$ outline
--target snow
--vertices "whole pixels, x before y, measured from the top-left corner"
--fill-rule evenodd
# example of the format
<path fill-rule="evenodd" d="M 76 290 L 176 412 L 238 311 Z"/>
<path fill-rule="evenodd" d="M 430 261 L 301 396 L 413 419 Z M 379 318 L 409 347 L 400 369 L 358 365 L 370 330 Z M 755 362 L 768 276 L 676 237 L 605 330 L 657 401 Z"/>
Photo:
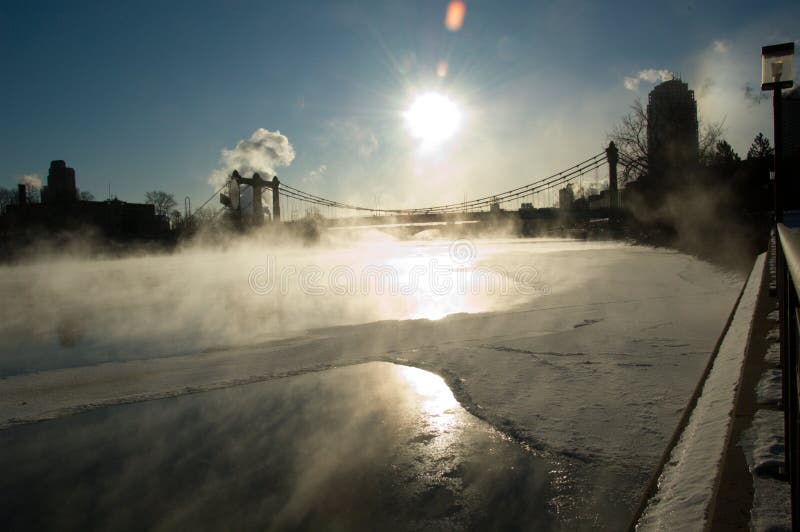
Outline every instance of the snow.
<path fill-rule="evenodd" d="M 679 530 L 702 529 L 707 521 L 707 513 L 712 500 L 722 458 L 726 445 L 737 391 L 752 321 L 759 293 L 766 253 L 757 258 L 730 325 L 691 416 L 660 477 L 657 491 L 650 501 L 637 526 L 637 530 Z"/>
<path fill-rule="evenodd" d="M 754 493 L 751 514 L 751 531 L 766 531 L 791 530 L 791 519 L 790 515 L 791 501 L 790 487 L 787 481 L 776 478 L 779 468 L 784 464 L 783 413 L 777 410 L 759 409 L 755 414 L 751 428 L 746 431 L 741 442 L 749 468 L 753 474 Z"/>
<path fill-rule="evenodd" d="M 780 402 L 782 393 L 782 386 L 781 371 L 777 369 L 768 369 L 762 374 L 757 387 L 757 401 L 759 405 L 776 405 Z"/>
<path fill-rule="evenodd" d="M 767 363 L 775 367 L 780 367 L 780 345 L 777 343 L 773 343 L 768 347 L 767 352 L 765 356 Z"/>
<path fill-rule="evenodd" d="M 751 531 L 766 531 L 791 530 L 791 486 L 779 475 L 785 463 L 784 432 L 784 420 L 783 411 L 779 410 L 782 399 L 782 373 L 780 369 L 780 350 L 778 321 L 780 312 L 776 309 L 768 314 L 767 319 L 775 324 L 765 337 L 769 343 L 764 360 L 770 367 L 766 368 L 760 378 L 757 388 L 757 400 L 759 408 L 754 415 L 752 424 L 743 435 L 739 444 L 743 449 L 753 480 L 753 499 L 750 517 Z"/>
<path fill-rule="evenodd" d="M 169 256 L 90 262 L 40 263 L 3 269 L 0 295 L 21 301 L 15 310 L 0 309 L 0 429 L 111 405 L 170 397 L 373 361 L 385 361 L 414 366 L 442 375 L 464 408 L 532 451 L 545 455 L 563 480 L 557 512 L 567 522 L 600 522 L 611 529 L 625 526 L 703 368 L 741 287 L 742 279 L 695 258 L 672 251 L 607 242 L 497 240 L 474 240 L 475 259 L 457 266 L 472 275 L 481 268 L 502 268 L 509 278 L 526 267 L 536 269 L 535 290 L 502 292 L 485 289 L 439 293 L 426 285 L 410 293 L 309 293 L 291 284 L 284 294 L 257 295 L 248 287 L 248 274 L 274 256 L 280 268 L 319 265 L 323 276 L 344 265 L 356 271 L 372 264 L 392 265 L 404 282 L 415 265 L 453 262 L 449 242 L 369 242 L 309 249 L 275 249 L 250 245 L 235 246 L 225 252 L 190 250 Z M 588 515 L 588 507 L 605 507 L 605 516 Z M 734 355 L 734 346 L 724 345 L 723 358 Z"/>

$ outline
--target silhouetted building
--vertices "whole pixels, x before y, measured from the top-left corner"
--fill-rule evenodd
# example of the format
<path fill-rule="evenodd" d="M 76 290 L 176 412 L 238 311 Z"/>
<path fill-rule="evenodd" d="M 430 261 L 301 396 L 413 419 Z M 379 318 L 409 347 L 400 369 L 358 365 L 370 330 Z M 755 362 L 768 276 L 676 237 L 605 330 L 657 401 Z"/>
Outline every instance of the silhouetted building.
<path fill-rule="evenodd" d="M 558 191 L 559 195 L 559 208 L 564 209 L 571 209 L 573 205 L 575 198 L 574 192 L 571 184 L 569 184 Z"/>
<path fill-rule="evenodd" d="M 73 168 L 67 167 L 65 161 L 61 160 L 56 160 L 51 162 L 47 180 L 47 185 L 43 188 L 42 195 L 42 203 L 58 203 L 73 202 L 78 199 L 78 194 L 76 186 L 75 172 Z"/>
<path fill-rule="evenodd" d="M 89 226 L 97 228 L 106 236 L 116 238 L 154 238 L 164 235 L 169 229 L 169 223 L 166 217 L 156 215 L 154 205 L 123 202 L 117 199 L 102 201 L 83 201 L 78 198 L 74 169 L 67 167 L 64 161 L 52 161 L 46 187 L 42 190 L 42 203 L 32 203 L 27 201 L 27 188 L 23 183 L 18 186 L 18 204 L 7 207 L 5 214 L 0 217 L 0 229 L 5 233 L 22 233 L 32 230 L 55 232 L 66 230 L 77 230 Z"/>
<path fill-rule="evenodd" d="M 800 85 L 783 93 L 782 108 L 782 120 L 783 156 L 786 161 L 795 163 L 800 161 Z"/>
<path fill-rule="evenodd" d="M 798 172 L 800 165 L 800 85 L 792 89 L 784 92 L 782 100 L 782 109 L 781 126 L 783 153 L 783 180 L 785 184 L 784 197 L 784 207 L 788 209 L 800 209 L 800 176 Z"/>
<path fill-rule="evenodd" d="M 648 164 L 652 174 L 661 176 L 678 177 L 672 174 L 695 166 L 698 162 L 699 142 L 697 107 L 693 91 L 689 89 L 687 84 L 679 79 L 672 79 L 658 85 L 649 93 L 647 109 L 647 130 Z"/>
<path fill-rule="evenodd" d="M 588 199 L 589 210 L 607 209 L 613 207 L 612 200 L 612 193 L 610 190 L 606 189 L 597 194 L 591 195 Z M 623 196 L 618 189 L 615 193 L 616 195 L 616 206 L 620 208 L 623 204 Z"/>

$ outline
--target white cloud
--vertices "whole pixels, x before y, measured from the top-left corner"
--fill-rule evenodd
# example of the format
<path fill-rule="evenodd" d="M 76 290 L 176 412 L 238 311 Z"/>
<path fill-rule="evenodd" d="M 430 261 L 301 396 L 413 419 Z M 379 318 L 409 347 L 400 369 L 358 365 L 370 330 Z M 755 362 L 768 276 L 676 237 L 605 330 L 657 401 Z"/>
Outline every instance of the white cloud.
<path fill-rule="evenodd" d="M 670 71 L 663 69 L 646 69 L 638 72 L 638 74 L 634 77 L 624 77 L 624 85 L 627 90 L 634 91 L 638 90 L 639 85 L 642 81 L 650 83 L 655 83 L 659 81 L 666 81 L 674 77 Z"/>
<path fill-rule="evenodd" d="M 275 168 L 289 166 L 295 157 L 294 149 L 287 137 L 283 135 L 278 131 L 273 132 L 263 128 L 259 128 L 247 139 L 240 140 L 233 149 L 223 149 L 221 153 L 220 166 L 209 175 L 208 182 L 213 185 L 221 185 L 234 169 L 244 176 L 257 172 L 261 173 L 263 178 L 268 179 L 277 172 Z"/>
<path fill-rule="evenodd" d="M 322 164 L 310 172 L 301 179 L 304 184 L 313 184 L 318 182 L 323 176 L 327 171 L 327 165 Z"/>
<path fill-rule="evenodd" d="M 721 40 L 715 40 L 712 44 L 714 51 L 718 53 L 727 53 L 730 48 L 729 42 Z"/>

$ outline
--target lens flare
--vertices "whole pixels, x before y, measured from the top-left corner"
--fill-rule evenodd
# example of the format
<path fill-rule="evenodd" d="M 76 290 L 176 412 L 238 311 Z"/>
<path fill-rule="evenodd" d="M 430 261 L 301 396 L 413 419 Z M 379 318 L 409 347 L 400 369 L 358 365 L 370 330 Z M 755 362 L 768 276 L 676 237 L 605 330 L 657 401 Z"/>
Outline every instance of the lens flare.
<path fill-rule="evenodd" d="M 451 31 L 457 31 L 462 27 L 466 11 L 466 6 L 462 0 L 454 0 L 449 3 L 446 13 L 445 22 L 446 28 Z"/>

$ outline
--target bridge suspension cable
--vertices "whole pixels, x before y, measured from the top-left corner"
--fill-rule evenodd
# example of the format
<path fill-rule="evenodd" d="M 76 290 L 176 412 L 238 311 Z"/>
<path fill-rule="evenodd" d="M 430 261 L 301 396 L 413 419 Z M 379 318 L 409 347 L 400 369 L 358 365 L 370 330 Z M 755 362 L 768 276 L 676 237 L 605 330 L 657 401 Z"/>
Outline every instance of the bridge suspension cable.
<path fill-rule="evenodd" d="M 437 214 L 459 212 L 489 208 L 495 204 L 501 204 L 517 200 L 521 201 L 529 195 L 532 203 L 537 193 L 548 191 L 576 180 L 587 173 L 598 169 L 607 163 L 605 152 L 601 152 L 568 168 L 539 180 L 502 192 L 456 203 L 444 204 L 420 208 L 400 209 L 372 208 L 344 203 L 306 192 L 282 182 L 279 191 L 280 197 L 286 200 L 288 215 L 293 219 L 293 202 L 298 202 L 302 205 L 308 205 L 326 208 L 328 212 L 354 211 L 365 215 L 374 214 Z M 223 189 L 224 185 L 214 193 L 213 197 Z M 200 208 L 206 205 L 211 198 L 208 199 Z"/>
<path fill-rule="evenodd" d="M 283 183 L 279 190 L 281 196 L 314 205 L 352 211 L 359 211 L 366 214 L 370 213 L 413 214 L 459 212 L 490 207 L 494 204 L 500 204 L 515 200 L 521 200 L 528 196 L 533 197 L 536 193 L 549 190 L 575 180 L 587 173 L 598 169 L 607 163 L 605 152 L 601 152 L 571 167 L 534 182 L 499 193 L 480 197 L 472 200 L 420 208 L 402 209 L 381 209 L 359 206 L 340 202 L 312 194 Z"/>
<path fill-rule="evenodd" d="M 606 164 L 605 153 L 600 153 L 567 169 L 535 182 L 500 193 L 482 197 L 464 203 L 450 204 L 433 207 L 407 210 L 412 213 L 433 213 L 452 212 L 458 209 L 474 207 L 484 207 L 496 203 L 502 203 L 534 193 L 550 189 L 576 179 L 586 173 Z"/>

